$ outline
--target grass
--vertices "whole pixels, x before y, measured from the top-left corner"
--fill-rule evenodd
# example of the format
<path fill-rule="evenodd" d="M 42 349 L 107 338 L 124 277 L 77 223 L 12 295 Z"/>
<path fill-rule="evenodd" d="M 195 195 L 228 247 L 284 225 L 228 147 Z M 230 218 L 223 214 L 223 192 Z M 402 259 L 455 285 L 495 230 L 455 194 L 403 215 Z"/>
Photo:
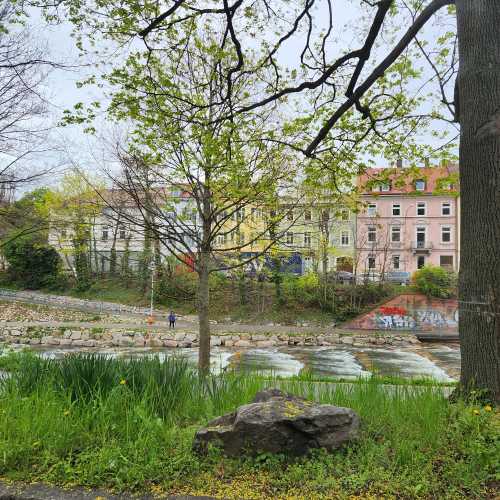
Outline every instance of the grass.
<path fill-rule="evenodd" d="M 9 376 L 0 382 L 0 476 L 9 480 L 40 481 L 61 485 L 103 486 L 118 491 L 130 490 L 143 493 L 204 494 L 227 498 L 313 499 L 328 498 L 493 498 L 498 491 L 499 449 L 498 414 L 483 407 L 448 403 L 439 388 L 428 385 L 416 391 L 406 386 L 397 386 L 389 392 L 376 379 L 356 384 L 320 384 L 305 380 L 271 380 L 245 374 L 228 373 L 201 381 L 183 360 L 172 358 L 162 362 L 155 357 L 129 361 L 115 360 L 93 355 L 73 355 L 58 361 L 42 359 L 30 354 L 20 354 Z M 266 454 L 246 459 L 227 459 L 214 449 L 207 457 L 199 457 L 191 451 L 193 433 L 211 418 L 250 401 L 260 388 L 277 384 L 285 390 L 319 401 L 354 408 L 362 417 L 362 433 L 358 442 L 334 454 L 319 451 L 308 457 L 297 459 Z"/>

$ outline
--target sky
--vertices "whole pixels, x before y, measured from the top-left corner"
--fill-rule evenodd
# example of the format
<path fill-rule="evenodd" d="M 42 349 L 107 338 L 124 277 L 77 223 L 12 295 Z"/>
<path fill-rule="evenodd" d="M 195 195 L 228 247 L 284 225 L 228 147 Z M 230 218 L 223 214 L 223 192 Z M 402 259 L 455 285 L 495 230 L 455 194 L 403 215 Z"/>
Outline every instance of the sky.
<path fill-rule="evenodd" d="M 50 121 L 54 126 L 58 123 L 65 109 L 71 109 L 75 103 L 82 101 L 87 103 L 96 100 L 102 100 L 104 96 L 101 89 L 94 87 L 77 88 L 76 83 L 90 73 L 90 68 L 86 67 L 78 57 L 78 52 L 71 37 L 71 27 L 66 24 L 47 26 L 37 11 L 33 11 L 30 22 L 35 31 L 35 35 L 46 42 L 51 59 L 76 67 L 53 70 L 47 79 L 45 91 L 50 105 Z M 109 160 L 109 155 L 104 152 L 98 140 L 84 133 L 82 126 L 69 126 L 71 127 L 56 128 L 51 135 L 57 150 L 50 155 L 40 158 L 41 162 L 57 166 L 57 172 L 40 181 L 45 184 L 54 185 L 65 170 L 75 165 L 91 170 L 99 170 L 101 166 Z M 360 13 L 358 0 L 335 0 L 333 13 L 336 32 L 335 50 L 340 51 L 345 47 L 351 47 L 359 45 L 354 43 L 359 24 L 355 22 Z M 298 42 L 293 41 L 279 54 L 280 62 L 289 66 L 296 64 Z M 108 136 L 115 128 L 103 118 L 97 121 L 98 132 Z M 439 36 L 441 28 L 432 26 L 427 29 L 426 36 L 432 43 L 432 38 Z M 426 138 L 433 143 L 434 139 L 430 133 Z M 320 13 L 318 19 L 327 18 Z M 377 54 L 379 60 L 384 54 Z M 380 159 L 381 164 L 385 160 Z"/>

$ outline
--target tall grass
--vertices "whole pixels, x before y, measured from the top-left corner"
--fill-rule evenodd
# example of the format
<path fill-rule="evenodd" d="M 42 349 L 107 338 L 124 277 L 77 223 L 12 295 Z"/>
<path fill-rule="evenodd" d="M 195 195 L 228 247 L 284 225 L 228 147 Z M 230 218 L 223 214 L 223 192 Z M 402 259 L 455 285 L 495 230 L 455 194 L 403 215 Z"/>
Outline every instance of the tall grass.
<path fill-rule="evenodd" d="M 48 360 L 21 353 L 13 371 L 0 381 L 0 475 L 13 479 L 42 480 L 57 483 L 112 487 L 119 490 L 162 491 L 173 493 L 203 493 L 229 498 L 347 498 L 352 495 L 379 498 L 486 498 L 498 467 L 499 448 L 494 413 L 461 404 L 450 405 L 438 386 L 384 386 L 375 378 L 364 383 L 349 384 L 317 383 L 311 380 L 265 379 L 254 374 L 230 373 L 200 379 L 183 359 L 150 357 L 127 361 L 95 355 L 72 355 L 60 360 Z M 351 407 L 360 414 L 362 421 L 361 437 L 357 443 L 335 454 L 317 453 L 299 460 L 265 456 L 246 460 L 227 459 L 216 453 L 204 458 L 192 454 L 191 445 L 195 430 L 212 418 L 250 401 L 259 389 L 277 385 L 287 391 L 321 402 Z"/>

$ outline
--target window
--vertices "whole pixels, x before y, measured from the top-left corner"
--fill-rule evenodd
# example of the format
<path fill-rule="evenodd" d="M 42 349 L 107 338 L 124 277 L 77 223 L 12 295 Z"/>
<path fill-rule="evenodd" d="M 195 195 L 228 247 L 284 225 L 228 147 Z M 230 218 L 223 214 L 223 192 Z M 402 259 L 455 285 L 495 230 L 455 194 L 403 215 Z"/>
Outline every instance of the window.
<path fill-rule="evenodd" d="M 442 211 L 442 216 L 447 216 L 451 215 L 451 203 L 447 202 L 443 202 L 441 207 Z"/>
<path fill-rule="evenodd" d="M 390 191 L 391 187 L 390 183 L 383 183 L 385 184 L 381 184 L 381 190 L 382 192 L 386 192 Z"/>
<path fill-rule="evenodd" d="M 309 247 L 311 246 L 311 233 L 307 232 L 305 232 L 304 235 L 304 246 Z"/>
<path fill-rule="evenodd" d="M 399 270 L 400 268 L 400 256 L 398 255 L 393 255 L 392 258 L 392 266 L 394 270 Z"/>
<path fill-rule="evenodd" d="M 61 237 L 61 238 L 65 239 L 67 236 L 67 230 L 65 229 L 61 229 L 60 233 Z"/>
<path fill-rule="evenodd" d="M 401 216 L 401 205 L 399 204 L 393 204 L 392 207 L 392 215 L 395 216 Z"/>
<path fill-rule="evenodd" d="M 424 191 L 425 189 L 425 181 L 423 180 L 417 180 L 415 184 L 415 189 L 418 191 Z"/>
<path fill-rule="evenodd" d="M 245 208 L 242 208 L 237 211 L 237 220 L 239 220 L 241 221 L 245 219 Z"/>
<path fill-rule="evenodd" d="M 450 243 L 451 241 L 451 227 L 447 226 L 443 226 L 441 229 L 441 242 L 444 243 Z"/>
<path fill-rule="evenodd" d="M 120 226 L 119 229 L 119 239 L 126 239 L 126 231 L 124 226 Z"/>
<path fill-rule="evenodd" d="M 424 202 L 418 202 L 417 205 L 417 216 L 425 216 L 426 214 L 426 203 Z"/>
<path fill-rule="evenodd" d="M 290 210 L 287 214 L 287 220 L 292 221 L 294 220 L 294 215 L 292 210 Z"/>
<path fill-rule="evenodd" d="M 341 211 L 341 220 L 344 221 L 348 221 L 349 219 L 349 210 L 345 209 Z"/>
<path fill-rule="evenodd" d="M 372 217 L 375 216 L 376 216 L 377 209 L 377 205 L 375 204 L 369 204 L 368 207 L 367 211 L 367 215 Z"/>
<path fill-rule="evenodd" d="M 417 259 L 417 267 L 418 269 L 422 269 L 425 265 L 425 257 L 423 256 L 418 256 Z"/>
<path fill-rule="evenodd" d="M 368 242 L 376 242 L 376 227 L 374 226 L 369 226 L 368 229 Z"/>
<path fill-rule="evenodd" d="M 286 244 L 291 245 L 293 245 L 294 239 L 294 234 L 291 232 L 287 232 L 286 235 Z"/>
<path fill-rule="evenodd" d="M 440 267 L 446 268 L 453 269 L 453 256 L 441 255 L 440 258 Z"/>
<path fill-rule="evenodd" d="M 426 228 L 424 227 L 417 227 L 416 230 L 416 247 L 419 248 L 426 248 Z"/>
<path fill-rule="evenodd" d="M 107 226 L 103 226 L 102 231 L 102 241 L 104 241 L 108 240 L 108 235 L 109 235 L 108 231 L 108 227 Z"/>
<path fill-rule="evenodd" d="M 399 226 L 392 226 L 391 231 L 391 241 L 394 242 L 400 242 L 401 240 L 401 227 Z"/>
<path fill-rule="evenodd" d="M 368 259 L 368 269 L 375 269 L 376 265 L 375 258 L 374 256 L 369 256 Z"/>
<path fill-rule="evenodd" d="M 304 213 L 304 220 L 309 222 L 312 219 L 311 212 L 310 210 L 306 210 Z"/>
<path fill-rule="evenodd" d="M 348 246 L 349 244 L 349 232 L 347 231 L 342 231 L 341 234 L 341 245 L 344 246 Z"/>
<path fill-rule="evenodd" d="M 226 235 L 224 234 L 219 234 L 217 237 L 217 243 L 220 245 L 222 245 L 226 243 Z"/>

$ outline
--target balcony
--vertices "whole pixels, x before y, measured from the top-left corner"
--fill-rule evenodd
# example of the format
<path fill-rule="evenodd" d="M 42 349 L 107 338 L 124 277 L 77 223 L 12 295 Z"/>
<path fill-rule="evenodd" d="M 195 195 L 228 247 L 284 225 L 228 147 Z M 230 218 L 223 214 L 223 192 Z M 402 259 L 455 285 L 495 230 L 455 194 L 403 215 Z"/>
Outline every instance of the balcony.
<path fill-rule="evenodd" d="M 433 247 L 432 242 L 426 241 L 413 241 L 412 244 L 412 250 L 414 254 L 429 254 L 431 251 Z"/>

